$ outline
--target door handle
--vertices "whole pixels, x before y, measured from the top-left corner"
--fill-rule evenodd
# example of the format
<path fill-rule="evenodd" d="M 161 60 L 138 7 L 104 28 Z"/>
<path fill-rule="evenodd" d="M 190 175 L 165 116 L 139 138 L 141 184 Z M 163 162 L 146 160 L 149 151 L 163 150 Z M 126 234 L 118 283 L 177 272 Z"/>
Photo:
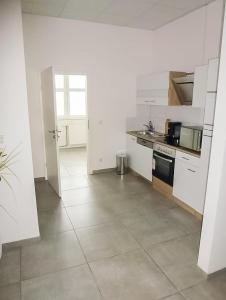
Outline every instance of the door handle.
<path fill-rule="evenodd" d="M 55 134 L 56 130 L 50 130 L 47 132 Z"/>

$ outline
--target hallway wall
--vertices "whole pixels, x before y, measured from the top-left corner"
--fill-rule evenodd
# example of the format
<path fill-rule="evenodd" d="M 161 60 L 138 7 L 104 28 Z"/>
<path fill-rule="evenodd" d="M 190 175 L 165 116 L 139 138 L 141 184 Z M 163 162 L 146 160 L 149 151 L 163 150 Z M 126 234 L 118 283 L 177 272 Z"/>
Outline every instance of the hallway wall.
<path fill-rule="evenodd" d="M 93 170 L 115 167 L 115 152 L 125 147 L 126 117 L 135 115 L 136 75 L 149 72 L 152 68 L 152 33 L 148 31 L 132 29 L 114 26 L 57 18 L 36 16 L 24 14 L 23 17 L 26 63 L 29 94 L 29 105 L 33 156 L 35 177 L 42 177 L 45 173 L 45 160 L 42 131 L 42 117 L 40 97 L 40 84 L 39 73 L 45 68 L 51 65 L 55 68 L 56 72 L 63 74 L 74 73 L 87 75 L 87 93 L 91 139 L 90 143 L 91 165 Z"/>
<path fill-rule="evenodd" d="M 1 43 L 0 50 L 0 63 L 1 67 L 0 74 L 1 91 L 0 106 L 0 134 L 3 138 L 2 144 L 0 144 L 0 148 L 5 148 L 8 154 L 15 148 L 18 154 L 14 159 L 11 168 L 18 178 L 14 176 L 7 177 L 11 187 L 10 189 L 4 182 L 0 182 L 0 243 L 10 242 L 37 237 L 39 234 L 33 176 L 30 136 L 29 126 L 27 96 L 23 39 L 21 11 L 20 0 L 0 0 L 0 39 Z"/>

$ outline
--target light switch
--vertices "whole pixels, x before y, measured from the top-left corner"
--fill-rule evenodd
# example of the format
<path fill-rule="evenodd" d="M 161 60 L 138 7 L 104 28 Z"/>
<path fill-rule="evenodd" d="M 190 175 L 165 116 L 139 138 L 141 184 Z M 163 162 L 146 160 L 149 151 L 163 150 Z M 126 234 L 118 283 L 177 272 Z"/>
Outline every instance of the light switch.
<path fill-rule="evenodd" d="M 3 144 L 4 144 L 4 135 L 0 135 L 0 145 Z"/>

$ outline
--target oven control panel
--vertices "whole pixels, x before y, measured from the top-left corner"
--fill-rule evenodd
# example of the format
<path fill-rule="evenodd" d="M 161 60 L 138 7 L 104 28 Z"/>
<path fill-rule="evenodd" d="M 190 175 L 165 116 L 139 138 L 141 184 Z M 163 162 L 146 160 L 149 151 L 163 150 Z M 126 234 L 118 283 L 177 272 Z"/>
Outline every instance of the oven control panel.
<path fill-rule="evenodd" d="M 176 150 L 161 144 L 156 144 L 155 142 L 153 149 L 153 150 L 166 155 L 174 158 L 176 155 Z"/>

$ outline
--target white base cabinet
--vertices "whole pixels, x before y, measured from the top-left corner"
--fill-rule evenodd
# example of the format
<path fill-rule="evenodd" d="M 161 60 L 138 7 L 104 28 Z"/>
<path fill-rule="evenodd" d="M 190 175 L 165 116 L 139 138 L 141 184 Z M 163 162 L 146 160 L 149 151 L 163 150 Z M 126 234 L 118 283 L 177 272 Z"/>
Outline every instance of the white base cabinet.
<path fill-rule="evenodd" d="M 138 172 L 139 166 L 139 160 L 137 148 L 137 138 L 133 136 L 129 135 L 127 135 L 127 149 L 128 159 L 129 167 L 136 172 Z"/>
<path fill-rule="evenodd" d="M 202 195 L 203 189 L 199 189 L 202 184 L 202 176 L 201 172 L 200 159 L 190 155 L 177 151 L 175 163 L 174 177 L 173 194 L 174 196 L 198 212 L 203 214 L 204 202 L 204 195 Z"/>
<path fill-rule="evenodd" d="M 129 161 L 129 167 L 136 172 L 142 176 L 150 181 L 152 181 L 152 168 L 153 150 L 147 147 L 137 144 L 137 138 L 133 136 L 129 135 L 127 135 L 127 150 Z"/>

